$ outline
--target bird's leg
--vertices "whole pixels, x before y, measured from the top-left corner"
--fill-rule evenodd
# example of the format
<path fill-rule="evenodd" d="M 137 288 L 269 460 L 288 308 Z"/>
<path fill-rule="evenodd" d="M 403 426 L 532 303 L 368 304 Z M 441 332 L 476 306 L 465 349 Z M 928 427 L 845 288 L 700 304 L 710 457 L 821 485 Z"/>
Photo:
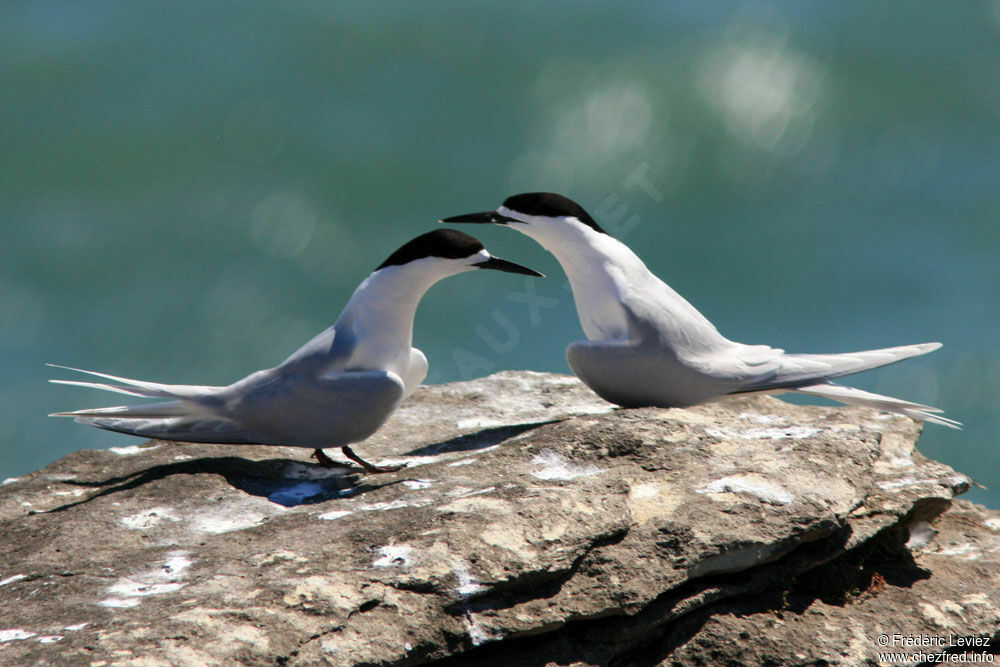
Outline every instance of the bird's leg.
<path fill-rule="evenodd" d="M 342 467 L 348 467 L 348 465 L 344 463 L 336 461 L 328 457 L 322 449 L 316 448 L 310 458 L 314 458 L 318 461 L 319 465 L 325 468 Z"/>
<path fill-rule="evenodd" d="M 348 446 L 342 446 L 341 449 L 345 456 L 362 466 L 367 473 L 381 473 L 394 472 L 404 468 L 406 464 L 395 466 L 376 466 L 364 460 L 354 453 L 352 449 Z"/>

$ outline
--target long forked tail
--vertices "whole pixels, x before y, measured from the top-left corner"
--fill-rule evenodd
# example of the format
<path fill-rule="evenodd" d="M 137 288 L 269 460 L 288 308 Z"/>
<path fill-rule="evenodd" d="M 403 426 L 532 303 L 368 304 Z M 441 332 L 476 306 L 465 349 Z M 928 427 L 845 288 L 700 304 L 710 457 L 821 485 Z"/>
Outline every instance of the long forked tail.
<path fill-rule="evenodd" d="M 941 348 L 941 342 L 925 343 L 847 353 L 823 354 L 783 354 L 780 359 L 780 368 L 774 377 L 766 381 L 770 388 L 794 388 L 814 383 L 821 383 L 837 378 L 891 364 L 913 357 L 926 354 Z"/>
<path fill-rule="evenodd" d="M 835 384 L 830 380 L 883 366 L 934 351 L 941 347 L 940 343 L 932 342 L 839 354 L 783 354 L 778 358 L 779 367 L 774 374 L 761 381 L 740 388 L 736 393 L 774 393 L 784 391 L 793 391 L 827 398 L 847 404 L 872 407 L 904 415 L 920 421 L 926 421 L 958 429 L 962 427 L 960 422 L 941 416 L 941 409 Z"/>
<path fill-rule="evenodd" d="M 103 373 L 85 370 L 54 364 L 46 364 L 51 367 L 83 373 L 101 378 L 111 382 L 92 382 L 61 380 L 48 380 L 52 383 L 86 387 L 100 389 L 130 395 L 151 398 L 186 399 L 194 399 L 202 397 L 219 389 L 219 387 L 190 385 L 165 384 L 131 379 Z"/>
<path fill-rule="evenodd" d="M 233 423 L 210 412 L 204 402 L 197 400 L 209 396 L 220 387 L 165 384 L 136 380 L 52 364 L 47 365 L 54 367 L 77 371 L 102 378 L 110 382 L 96 382 L 49 380 L 53 383 L 94 388 L 138 397 L 171 399 L 166 401 L 128 406 L 118 406 L 53 413 L 49 416 L 72 417 L 78 422 L 99 428 L 143 437 L 178 441 L 240 444 L 258 441 Z"/>
<path fill-rule="evenodd" d="M 820 383 L 818 384 L 796 387 L 792 391 L 827 398 L 851 405 L 870 407 L 904 415 L 919 421 L 926 421 L 946 426 L 955 429 L 961 429 L 962 423 L 942 416 L 942 410 L 937 408 L 890 397 L 832 383 Z"/>

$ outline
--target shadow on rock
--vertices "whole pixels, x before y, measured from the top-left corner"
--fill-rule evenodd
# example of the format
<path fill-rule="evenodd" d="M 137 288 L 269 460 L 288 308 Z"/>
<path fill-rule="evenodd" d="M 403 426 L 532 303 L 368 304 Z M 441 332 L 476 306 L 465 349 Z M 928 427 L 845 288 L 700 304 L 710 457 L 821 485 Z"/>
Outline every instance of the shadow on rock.
<path fill-rule="evenodd" d="M 216 474 L 222 476 L 234 487 L 248 494 L 262 497 L 285 507 L 319 503 L 338 498 L 354 497 L 380 487 L 395 484 L 402 480 L 396 480 L 381 484 L 356 484 L 359 475 L 351 470 L 331 469 L 317 465 L 282 459 L 250 460 L 239 457 L 209 457 L 153 466 L 130 474 L 97 481 L 63 480 L 64 484 L 103 489 L 89 497 L 38 513 L 60 512 L 106 496 L 136 488 L 173 475 Z"/>
<path fill-rule="evenodd" d="M 503 442 L 511 438 L 544 425 L 558 422 L 563 420 L 550 420 L 548 421 L 487 428 L 473 433 L 460 436 L 438 443 L 429 444 L 406 452 L 407 455 L 418 455 L 425 456 L 456 452 L 480 450 Z"/>
<path fill-rule="evenodd" d="M 287 507 L 320 503 L 339 498 L 355 497 L 375 489 L 396 484 L 404 480 L 399 479 L 377 484 L 357 483 L 361 473 L 352 468 L 328 468 L 315 464 L 285 459 L 253 460 L 235 456 L 207 457 L 157 465 L 125 475 L 95 481 L 61 480 L 63 484 L 102 489 L 86 498 L 36 513 L 47 513 L 64 511 L 102 497 L 137 488 L 154 481 L 178 474 L 218 474 L 234 487 L 248 494 L 265 498 L 274 503 Z M 411 450 L 406 455 L 435 455 L 444 453 L 480 450 L 500 443 L 522 433 L 553 421 L 489 428 Z"/>
<path fill-rule="evenodd" d="M 642 667 L 664 664 L 672 654 L 697 636 L 704 642 L 713 638 L 721 648 L 728 643 L 721 635 L 729 636 L 740 623 L 732 619 L 751 619 L 762 616 L 775 622 L 791 621 L 813 609 L 821 624 L 824 616 L 823 605 L 844 608 L 874 600 L 889 588 L 910 588 L 917 582 L 929 578 L 931 573 L 919 565 L 905 544 L 907 533 L 895 526 L 882 531 L 862 545 L 833 559 L 824 561 L 824 555 L 842 550 L 852 532 L 847 528 L 823 540 L 803 545 L 778 562 L 760 568 L 764 580 L 780 584 L 740 594 L 705 607 L 665 624 L 656 632 L 659 636 L 641 643 L 614 661 L 616 665 Z M 801 569 L 793 563 L 804 558 L 804 562 L 815 561 L 820 565 L 802 571 L 785 582 L 780 582 L 778 568 Z M 719 655 L 720 662 L 736 664 L 752 655 L 748 647 L 746 654 L 733 651 L 731 655 Z M 727 577 L 747 577 L 743 573 L 715 578 L 723 587 Z M 749 662 L 759 664 L 767 662 L 754 656 Z M 887 617 L 894 611 L 888 607 L 881 616 Z"/>

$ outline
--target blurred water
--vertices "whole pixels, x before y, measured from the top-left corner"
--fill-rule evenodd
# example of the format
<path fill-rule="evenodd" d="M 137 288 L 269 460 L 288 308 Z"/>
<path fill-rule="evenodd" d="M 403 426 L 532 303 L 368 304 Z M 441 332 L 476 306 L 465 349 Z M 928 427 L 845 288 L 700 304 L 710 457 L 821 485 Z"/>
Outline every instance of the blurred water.
<path fill-rule="evenodd" d="M 856 386 L 938 405 L 967 424 L 961 433 L 929 425 L 920 448 L 991 487 L 970 497 L 1000 508 L 1000 355 L 998 351 L 1000 212 L 1000 2 L 894 4 L 783 2 L 613 5 L 604 3 L 241 3 L 200 2 L 145 4 L 118 2 L 5 3 L 0 6 L 0 188 L 4 203 L 0 249 L 0 478 L 26 473 L 79 448 L 117 445 L 134 440 L 45 417 L 49 411 L 105 404 L 116 398 L 47 384 L 49 361 L 160 381 L 220 384 L 277 361 L 333 320 L 357 283 L 403 241 L 434 226 L 438 217 L 492 207 L 517 190 L 558 190 L 581 202 L 732 338 L 799 351 L 843 351 L 933 340 L 946 343 L 938 353 L 859 377 Z M 449 280 L 430 291 L 418 315 L 416 343 L 430 358 L 434 382 L 469 378 L 509 367 L 567 372 L 562 348 L 582 334 L 557 263 L 528 239 L 502 228 L 474 229 L 494 253 L 539 268 L 552 278 L 536 281 L 485 272 Z"/>

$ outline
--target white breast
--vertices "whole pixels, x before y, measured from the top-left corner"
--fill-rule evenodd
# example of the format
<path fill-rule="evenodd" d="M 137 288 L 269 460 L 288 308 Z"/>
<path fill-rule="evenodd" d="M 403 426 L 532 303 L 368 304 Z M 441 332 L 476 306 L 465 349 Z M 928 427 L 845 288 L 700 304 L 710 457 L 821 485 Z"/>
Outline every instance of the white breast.
<path fill-rule="evenodd" d="M 583 329 L 588 338 L 592 340 L 614 340 L 626 338 L 628 334 L 627 322 L 622 305 L 622 293 L 626 286 L 623 281 L 624 277 L 616 267 L 607 267 L 597 270 L 584 267 L 564 268 L 570 281 L 579 318 Z"/>
<path fill-rule="evenodd" d="M 582 237 L 578 236 L 572 243 L 560 243 L 558 252 L 554 252 L 570 281 L 580 321 L 586 335 L 590 340 L 618 340 L 627 338 L 629 334 L 629 324 L 622 304 L 628 300 L 627 296 L 641 281 L 649 278 L 648 271 L 642 262 L 625 246 L 611 237 L 603 234 L 592 233 Z"/>

